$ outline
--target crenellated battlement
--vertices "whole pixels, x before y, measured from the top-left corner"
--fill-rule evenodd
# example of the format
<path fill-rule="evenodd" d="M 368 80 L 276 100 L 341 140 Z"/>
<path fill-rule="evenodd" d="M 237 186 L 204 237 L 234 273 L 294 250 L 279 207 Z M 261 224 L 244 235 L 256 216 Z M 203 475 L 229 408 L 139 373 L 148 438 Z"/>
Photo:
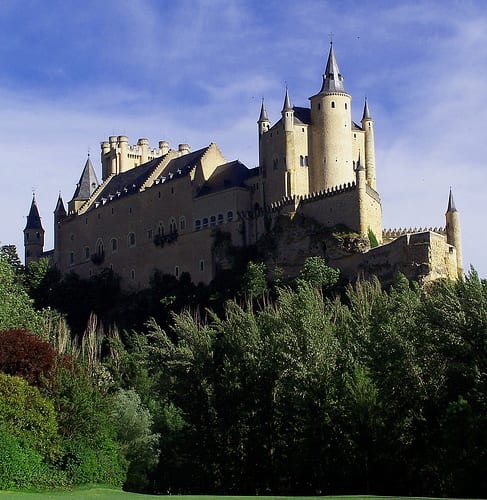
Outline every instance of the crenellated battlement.
<path fill-rule="evenodd" d="M 396 239 L 401 236 L 408 234 L 422 233 L 427 232 L 433 232 L 445 236 L 446 234 L 446 227 L 431 227 L 427 228 L 423 227 L 417 227 L 413 228 L 409 228 L 404 228 L 384 229 L 382 234 L 384 241 L 390 241 Z"/>

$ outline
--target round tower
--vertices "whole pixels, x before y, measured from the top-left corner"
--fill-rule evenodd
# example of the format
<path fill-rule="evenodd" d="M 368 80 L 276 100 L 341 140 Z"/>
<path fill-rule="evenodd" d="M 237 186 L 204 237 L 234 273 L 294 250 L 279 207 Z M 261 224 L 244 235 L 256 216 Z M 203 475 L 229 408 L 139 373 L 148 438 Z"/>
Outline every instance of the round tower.
<path fill-rule="evenodd" d="M 260 115 L 258 121 L 259 138 L 266 132 L 269 130 L 270 126 L 270 121 L 267 114 L 265 106 L 264 100 L 262 97 L 262 101 Z"/>
<path fill-rule="evenodd" d="M 366 177 L 366 168 L 362 165 L 359 152 L 357 164 L 355 171 L 355 175 L 357 187 L 358 197 L 358 215 L 359 221 L 358 228 L 359 232 L 362 237 L 368 237 L 368 231 L 369 227 L 367 218 L 366 203 L 366 186 L 367 182 Z"/>
<path fill-rule="evenodd" d="M 128 136 L 118 136 L 119 158 L 119 173 L 122 173 L 130 169 L 128 159 Z"/>
<path fill-rule="evenodd" d="M 40 217 L 35 198 L 35 194 L 33 194 L 30 210 L 27 219 L 26 226 L 24 232 L 25 265 L 27 265 L 31 262 L 39 260 L 43 256 L 44 236 L 45 232 L 42 226 Z"/>
<path fill-rule="evenodd" d="M 147 138 L 140 138 L 137 143 L 137 144 L 140 148 L 141 154 L 141 158 L 140 163 L 143 164 L 147 162 L 148 161 L 149 141 Z"/>
<path fill-rule="evenodd" d="M 455 205 L 451 189 L 450 189 L 448 205 L 446 213 L 446 227 L 447 243 L 455 247 L 456 251 L 457 268 L 458 276 L 462 280 L 464 276 L 463 261 L 462 251 L 461 234 L 460 217 Z"/>
<path fill-rule="evenodd" d="M 327 63 L 320 92 L 310 98 L 311 104 L 311 122 L 309 170 L 310 180 L 310 191 L 314 192 L 327 189 L 341 184 L 343 185 L 354 181 L 352 142 L 351 96 L 345 90 L 342 77 L 337 64 L 332 43 L 331 45 Z"/>
<path fill-rule="evenodd" d="M 376 179 L 375 151 L 374 130 L 373 121 L 369 109 L 367 99 L 365 99 L 364 109 L 361 124 L 365 134 L 365 163 L 367 182 L 369 186 L 375 190 L 377 190 Z"/>

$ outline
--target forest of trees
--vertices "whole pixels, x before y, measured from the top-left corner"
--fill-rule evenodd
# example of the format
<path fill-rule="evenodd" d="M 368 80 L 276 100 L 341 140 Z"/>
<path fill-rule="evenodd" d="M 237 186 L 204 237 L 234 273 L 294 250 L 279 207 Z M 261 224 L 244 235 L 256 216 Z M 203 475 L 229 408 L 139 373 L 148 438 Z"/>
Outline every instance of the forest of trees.
<path fill-rule="evenodd" d="M 187 274 L 178 279 L 156 273 L 148 290 L 130 294 L 122 291 L 117 277 L 108 270 L 86 281 L 73 274 L 61 277 L 43 260 L 23 268 L 13 248 L 2 247 L 0 263 L 0 489 L 65 487 L 98 482 L 140 492 L 230 494 L 370 494 L 462 497 L 485 497 L 487 461 L 487 283 L 472 270 L 463 281 L 440 280 L 423 289 L 399 274 L 394 285 L 385 291 L 377 280 L 347 284 L 318 257 L 308 258 L 298 278 L 268 281 L 265 265 L 251 262 L 237 274 L 222 276 L 209 286 L 194 285 Z"/>

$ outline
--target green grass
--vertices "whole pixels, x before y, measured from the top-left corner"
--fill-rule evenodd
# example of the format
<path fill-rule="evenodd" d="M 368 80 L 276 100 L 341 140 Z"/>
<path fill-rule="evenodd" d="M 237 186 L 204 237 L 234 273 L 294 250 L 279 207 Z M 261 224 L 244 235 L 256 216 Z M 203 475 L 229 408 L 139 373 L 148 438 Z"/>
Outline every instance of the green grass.
<path fill-rule="evenodd" d="M 254 500 L 258 497 L 252 496 L 223 496 L 201 495 L 174 495 L 170 497 L 154 495 L 145 495 L 120 491 L 107 488 L 97 487 L 88 489 L 78 489 L 71 491 L 41 492 L 24 492 L 0 491 L 0 500 L 45 500 L 52 499 L 87 500 L 95 499 L 98 500 L 139 500 L 169 498 L 177 498 L 177 500 L 209 500 L 217 498 L 223 500 Z M 364 496 L 340 496 L 318 497 L 287 497 L 267 496 L 262 498 L 269 500 L 309 500 L 326 498 L 328 500 L 338 499 L 343 500 L 351 499 L 356 500 L 364 499 L 371 500 L 377 499 L 382 500 L 414 500 L 414 497 L 386 497 Z M 430 498 L 427 500 L 435 500 Z"/>

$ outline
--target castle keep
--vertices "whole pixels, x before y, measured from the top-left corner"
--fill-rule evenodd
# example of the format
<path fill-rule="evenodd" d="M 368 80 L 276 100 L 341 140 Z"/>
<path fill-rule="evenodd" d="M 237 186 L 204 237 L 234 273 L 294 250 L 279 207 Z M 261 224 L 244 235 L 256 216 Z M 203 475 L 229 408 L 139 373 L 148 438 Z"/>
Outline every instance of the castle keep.
<path fill-rule="evenodd" d="M 221 251 L 216 251 L 217 234 L 223 234 L 235 249 L 259 244 L 269 235 L 273 234 L 274 250 L 265 257 L 267 263 L 293 275 L 308 255 L 320 255 L 349 278 L 376 275 L 386 283 L 400 270 L 410 278 L 425 281 L 447 276 L 455 279 L 463 274 L 459 215 L 450 192 L 445 228 L 383 231 L 381 201 L 377 190 L 374 142 L 374 122 L 366 100 L 359 125 L 352 120 L 351 96 L 347 92 L 331 45 L 319 92 L 310 97 L 310 108 L 292 106 L 287 87 L 280 119 L 271 125 L 263 100 L 258 121 L 259 166 L 250 169 L 238 161 L 227 161 L 214 143 L 193 152 L 186 143 L 173 150 L 166 141 L 160 141 L 157 148 L 150 148 L 147 138 L 130 147 L 127 136 L 112 136 L 101 144 L 101 182 L 89 156 L 73 196 L 66 207 L 60 195 L 54 213 L 54 249 L 43 253 L 44 233 L 34 197 L 24 232 L 25 263 L 47 256 L 62 273 L 73 271 L 86 279 L 108 267 L 121 276 L 124 288 L 146 288 L 155 269 L 179 277 L 187 271 L 194 282 L 210 283 L 218 270 L 230 265 Z"/>

